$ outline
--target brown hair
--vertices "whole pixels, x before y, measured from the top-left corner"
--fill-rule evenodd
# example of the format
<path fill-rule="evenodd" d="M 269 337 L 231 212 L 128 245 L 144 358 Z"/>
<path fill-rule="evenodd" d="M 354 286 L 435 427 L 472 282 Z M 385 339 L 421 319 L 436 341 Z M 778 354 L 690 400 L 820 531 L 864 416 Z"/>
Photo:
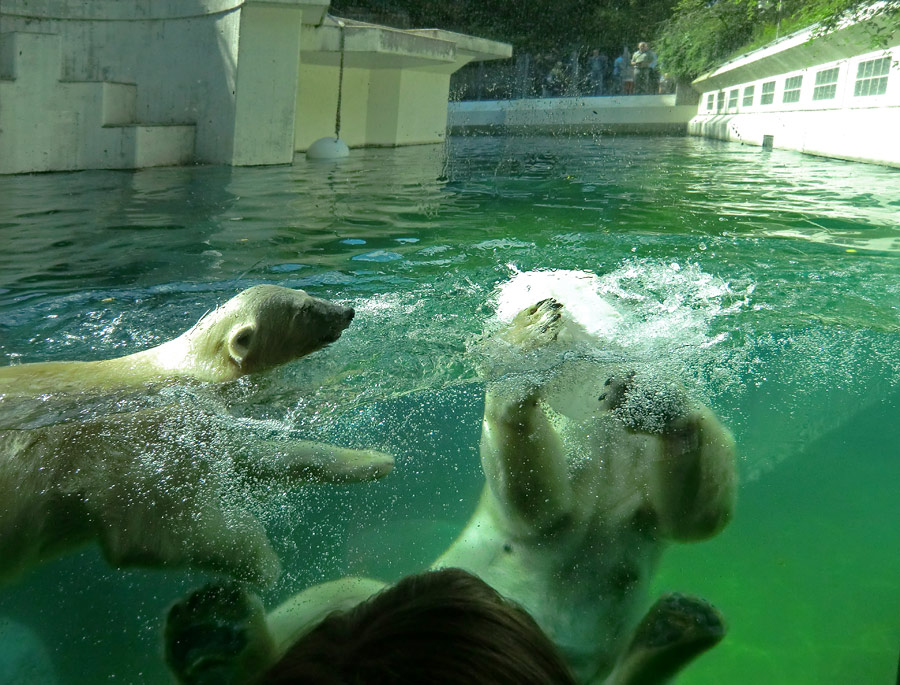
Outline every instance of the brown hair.
<path fill-rule="evenodd" d="M 574 685 L 574 679 L 553 645 L 527 612 L 507 600 L 480 579 L 460 569 L 450 568 L 409 576 L 348 611 L 331 614 L 301 639 L 258 682 L 268 685 L 306 684 L 315 685 L 425 684 L 442 685 Z"/>

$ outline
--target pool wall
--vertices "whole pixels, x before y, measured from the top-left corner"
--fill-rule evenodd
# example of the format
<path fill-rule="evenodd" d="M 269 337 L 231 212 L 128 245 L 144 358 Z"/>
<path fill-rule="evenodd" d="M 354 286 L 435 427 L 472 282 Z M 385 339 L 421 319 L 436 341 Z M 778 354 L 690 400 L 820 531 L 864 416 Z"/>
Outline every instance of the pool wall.
<path fill-rule="evenodd" d="M 305 150 L 313 140 L 335 134 L 341 45 L 345 56 L 342 138 L 352 146 L 433 143 L 444 140 L 450 74 L 472 60 L 510 57 L 509 45 L 436 30 L 398 30 L 344 19 L 344 27 L 327 14 L 329 0 L 39 0 L 4 0 L 0 5 L 0 173 L 106 168 L 133 168 L 194 163 L 249 165 L 290 163 L 297 150 Z"/>
<path fill-rule="evenodd" d="M 767 147 L 780 148 L 829 157 L 900 166 L 900 137 L 895 134 L 900 116 L 900 32 L 886 23 L 888 19 L 880 15 L 842 27 L 831 33 L 811 40 L 813 29 L 803 30 L 731 61 L 693 81 L 694 88 L 702 94 L 697 114 L 689 121 L 688 132 L 695 135 Z M 876 49 L 873 36 L 878 31 L 886 40 L 886 46 Z"/>
<path fill-rule="evenodd" d="M 689 88 L 687 93 L 651 95 L 585 97 L 533 98 L 502 100 L 452 102 L 449 111 L 449 129 L 455 133 L 476 132 L 535 135 L 533 134 L 622 133 L 653 134 L 660 133 L 685 134 L 688 123 L 697 113 L 696 96 Z"/>

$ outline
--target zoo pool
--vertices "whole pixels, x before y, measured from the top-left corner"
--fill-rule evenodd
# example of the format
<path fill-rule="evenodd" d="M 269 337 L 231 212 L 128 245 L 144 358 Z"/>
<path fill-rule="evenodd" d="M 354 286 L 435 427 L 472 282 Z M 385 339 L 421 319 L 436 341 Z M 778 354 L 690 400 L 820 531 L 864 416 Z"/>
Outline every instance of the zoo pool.
<path fill-rule="evenodd" d="M 699 593 L 720 607 L 731 626 L 725 641 L 683 672 L 680 684 L 811 684 L 892 683 L 900 644 L 900 171 L 689 138 L 476 138 L 452 138 L 447 146 L 357 151 L 342 164 L 259 168 L 204 167 L 0 177 L 0 357 L 4 363 L 113 357 L 152 346 L 181 333 L 206 311 L 253 283 L 278 283 L 355 306 L 358 316 L 337 344 L 273 373 L 237 382 L 226 390 L 236 413 L 286 422 L 315 438 L 390 451 L 398 458 L 394 474 L 377 483 L 273 492 L 251 498 L 285 561 L 285 574 L 265 598 L 269 604 L 311 583 L 349 573 L 393 579 L 426 566 L 452 539 L 473 509 L 482 480 L 477 452 L 484 389 L 473 368 L 469 347 L 492 323 L 494 289 L 518 270 L 577 269 L 598 273 L 602 294 L 617 303 L 629 323 L 621 333 L 635 357 L 673 372 L 722 416 L 738 438 L 741 484 L 736 518 L 722 534 L 707 542 L 667 550 L 653 589 Z M 167 605 L 204 580 L 196 573 L 109 569 L 94 546 L 37 568 L 16 584 L 0 589 L 0 675 L 27 652 L 48 660 L 61 683 L 167 683 L 160 653 L 160 630 Z"/>

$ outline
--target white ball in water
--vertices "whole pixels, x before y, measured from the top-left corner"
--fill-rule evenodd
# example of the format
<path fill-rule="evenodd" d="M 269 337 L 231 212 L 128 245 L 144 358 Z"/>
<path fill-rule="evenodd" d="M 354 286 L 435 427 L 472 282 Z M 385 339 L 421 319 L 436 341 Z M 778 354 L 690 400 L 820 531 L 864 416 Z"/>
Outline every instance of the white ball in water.
<path fill-rule="evenodd" d="M 522 272 L 517 272 L 507 281 L 498 286 L 497 295 L 496 315 L 499 320 L 505 322 L 511 321 L 519 311 L 541 300 L 552 297 L 564 304 L 566 313 L 591 334 L 603 336 L 611 334 L 618 325 L 622 316 L 609 302 L 600 295 L 600 278 L 592 272 L 579 270 L 548 269 Z"/>
<path fill-rule="evenodd" d="M 337 159 L 349 157 L 349 149 L 345 142 L 339 138 L 329 137 L 325 137 L 317 140 L 311 144 L 306 153 L 308 159 Z"/>

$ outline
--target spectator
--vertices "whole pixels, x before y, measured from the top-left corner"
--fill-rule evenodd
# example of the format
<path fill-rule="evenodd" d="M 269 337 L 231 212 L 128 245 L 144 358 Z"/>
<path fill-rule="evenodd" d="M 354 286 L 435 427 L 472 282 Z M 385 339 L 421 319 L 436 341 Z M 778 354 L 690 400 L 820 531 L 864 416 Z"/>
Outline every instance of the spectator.
<path fill-rule="evenodd" d="M 604 94 L 604 83 L 608 62 L 606 55 L 602 55 L 598 49 L 594 49 L 591 54 L 588 60 L 589 88 L 589 94 L 597 96 Z"/>
<path fill-rule="evenodd" d="M 653 94 L 657 92 L 656 84 L 653 75 L 655 71 L 657 60 L 656 54 L 650 50 L 650 45 L 646 42 L 640 42 L 637 50 L 631 58 L 631 65 L 633 66 L 634 74 L 635 91 L 639 94 Z"/>
<path fill-rule="evenodd" d="M 630 95 L 634 93 L 635 77 L 635 69 L 631 61 L 630 53 L 627 45 L 624 49 L 622 57 L 623 61 L 622 75 L 623 81 L 623 94 Z"/>
<path fill-rule="evenodd" d="M 575 680 L 551 641 L 525 611 L 503 597 L 480 579 L 462 570 L 450 568 L 410 576 L 350 610 L 330 615 L 294 645 L 261 679 L 267 685 L 302 683 L 461 683 L 540 685 L 575 685 Z"/>
<path fill-rule="evenodd" d="M 170 609 L 166 627 L 166 659 L 178 682 L 185 685 L 255 683 L 259 685 L 315 684 L 324 685 L 407 683 L 506 685 L 575 685 L 576 681 L 556 647 L 526 611 L 474 575 L 458 568 L 446 568 L 408 576 L 390 588 L 370 579 L 346 578 L 312 588 L 293 596 L 266 618 L 260 600 L 233 583 L 207 585 Z"/>
<path fill-rule="evenodd" d="M 565 90 L 566 80 L 566 76 L 564 67 L 562 61 L 557 61 L 545 78 L 543 96 L 559 96 L 563 94 Z"/>
<path fill-rule="evenodd" d="M 659 83 L 658 90 L 658 94 L 670 94 L 675 92 L 676 83 L 669 73 L 664 73 Z"/>
<path fill-rule="evenodd" d="M 611 85 L 611 93 L 614 95 L 621 95 L 623 91 L 624 58 L 621 54 L 613 61 Z"/>

